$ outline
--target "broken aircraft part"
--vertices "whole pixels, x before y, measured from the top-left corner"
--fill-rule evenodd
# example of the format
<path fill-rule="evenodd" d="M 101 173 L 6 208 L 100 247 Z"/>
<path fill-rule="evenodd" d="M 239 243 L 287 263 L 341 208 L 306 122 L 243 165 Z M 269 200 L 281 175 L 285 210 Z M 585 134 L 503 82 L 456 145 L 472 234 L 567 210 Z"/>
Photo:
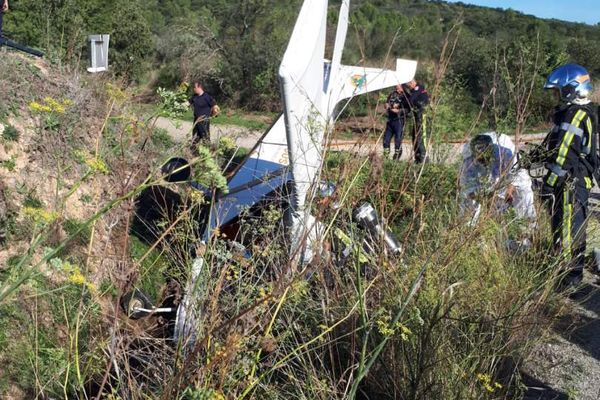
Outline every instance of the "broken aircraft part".
<path fill-rule="evenodd" d="M 3 46 L 11 47 L 12 48 L 26 53 L 35 56 L 39 57 L 43 57 L 44 54 L 41 51 L 25 46 L 13 41 L 3 37 L 0 37 L 0 47 Z"/>

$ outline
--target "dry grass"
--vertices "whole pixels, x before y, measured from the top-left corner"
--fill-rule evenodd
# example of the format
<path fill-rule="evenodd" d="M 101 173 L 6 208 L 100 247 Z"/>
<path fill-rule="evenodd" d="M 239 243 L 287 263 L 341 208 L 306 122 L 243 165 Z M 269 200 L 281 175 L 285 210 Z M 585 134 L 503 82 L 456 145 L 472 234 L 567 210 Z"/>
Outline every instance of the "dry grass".
<path fill-rule="evenodd" d="M 555 260 L 548 256 L 548 236 L 540 233 L 530 254 L 507 253 L 503 244 L 515 229 L 510 218 L 488 214 L 475 229 L 466 229 L 455 208 L 457 166 L 432 163 L 416 166 L 342 154 L 329 156 L 325 176 L 338 183 L 340 210 L 314 205 L 317 216 L 332 229 L 325 242 L 337 244 L 336 228 L 349 233 L 360 244 L 365 234 L 352 222 L 351 210 L 359 201 L 368 197 L 405 245 L 401 258 L 388 255 L 376 239 L 374 252 L 364 255 L 357 248 L 346 258 L 333 247 L 303 272 L 291 268 L 282 221 L 284 198 L 243 217 L 237 237 L 216 236 L 205 246 L 197 247 L 198 211 L 207 200 L 183 185 L 167 185 L 182 198 L 180 211 L 164 220 L 158 240 L 145 244 L 130 236 L 136 196 L 150 185 L 164 185 L 157 171 L 169 154 L 179 154 L 186 150 L 142 146 L 153 130 L 129 112 L 128 94 L 103 82 L 88 82 L 90 89 L 58 84 L 51 97 L 74 102 L 62 113 L 54 110 L 31 113 L 30 101 L 44 99 L 46 92 L 38 92 L 40 99 L 22 97 L 14 101 L 17 112 L 9 118 L 25 122 L 22 152 L 34 145 L 42 149 L 39 160 L 29 163 L 41 172 L 24 180 L 24 189 L 12 193 L 16 226 L 25 224 L 29 229 L 13 231 L 10 267 L 0 271 L 0 334 L 1 362 L 9 367 L 0 373 L 0 394 L 22 392 L 24 398 L 59 398 L 166 399 L 279 398 L 340 399 L 349 397 L 418 399 L 505 397 L 519 392 L 518 364 L 552 313 Z M 206 263 L 194 295 L 198 303 L 197 340 L 191 349 L 170 341 L 169 321 L 156 317 L 138 321 L 128 320 L 119 308 L 120 297 L 133 286 L 152 292 L 158 305 L 171 294 L 178 302 L 193 261 L 192 248 Z M 227 243 L 233 239 L 244 244 L 253 256 L 247 259 Z M 14 65 L 14 73 L 34 75 Z M 23 211 L 28 198 L 30 211 Z"/>

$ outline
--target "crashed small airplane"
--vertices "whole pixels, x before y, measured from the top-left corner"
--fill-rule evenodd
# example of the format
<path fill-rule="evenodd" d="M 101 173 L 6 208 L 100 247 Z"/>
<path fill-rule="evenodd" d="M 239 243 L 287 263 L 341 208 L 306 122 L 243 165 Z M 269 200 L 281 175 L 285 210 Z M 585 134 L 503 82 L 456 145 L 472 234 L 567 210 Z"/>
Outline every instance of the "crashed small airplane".
<path fill-rule="evenodd" d="M 320 243 L 319 225 L 309 208 L 317 194 L 325 151 L 324 143 L 332 131 L 340 103 L 359 95 L 408 82 L 414 77 L 417 65 L 416 61 L 397 59 L 395 70 L 342 65 L 341 60 L 349 22 L 349 0 L 342 1 L 331 61 L 325 58 L 328 0 L 306 0 L 303 4 L 288 46 L 279 69 L 279 76 L 284 108 L 283 113 L 257 143 L 248 156 L 236 169 L 228 181 L 228 192 L 213 197 L 201 239 L 207 242 L 215 231 L 234 221 L 242 212 L 262 201 L 273 192 L 287 186 L 289 205 L 285 221 L 290 241 L 290 255 L 297 265 L 303 265 L 311 261 L 314 255 L 313 249 Z M 138 313 L 175 312 L 174 340 L 184 340 L 187 347 L 195 342 L 197 317 L 200 311 L 195 290 L 205 260 L 199 256 L 194 262 L 185 290 L 184 298 L 175 310 L 148 308 L 146 299 L 136 301 L 136 296 L 128 296 L 124 307 L 130 315 Z M 364 220 L 366 227 L 382 237 L 387 244 L 399 248 L 397 243 L 381 225 L 374 208 L 363 204 L 355 214 Z M 184 159 L 173 159 L 164 166 L 176 176 L 174 180 L 187 180 L 192 172 Z"/>

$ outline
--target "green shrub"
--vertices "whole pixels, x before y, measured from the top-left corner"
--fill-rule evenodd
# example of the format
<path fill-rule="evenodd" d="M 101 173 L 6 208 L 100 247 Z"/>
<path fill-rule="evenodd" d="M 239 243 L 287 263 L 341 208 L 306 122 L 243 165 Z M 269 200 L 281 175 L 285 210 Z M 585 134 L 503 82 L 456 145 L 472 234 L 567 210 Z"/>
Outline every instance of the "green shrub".
<path fill-rule="evenodd" d="M 62 224 L 63 227 L 68 236 L 72 238 L 73 242 L 82 245 L 87 245 L 91 237 L 91 228 L 89 224 L 80 221 L 76 219 L 65 219 Z"/>
<path fill-rule="evenodd" d="M 16 168 L 16 158 L 15 156 L 11 156 L 9 159 L 1 161 L 0 164 L 10 172 L 14 172 Z"/>
<path fill-rule="evenodd" d="M 18 130 L 12 125 L 8 124 L 10 125 L 6 125 L 2 134 L 3 139 L 7 141 L 10 141 L 15 142 L 19 140 L 20 134 Z"/>
<path fill-rule="evenodd" d="M 44 206 L 43 202 L 32 193 L 28 193 L 25 198 L 23 202 L 23 206 L 25 207 L 38 208 L 43 208 Z"/>
<path fill-rule="evenodd" d="M 151 139 L 153 144 L 161 149 L 165 149 L 166 150 L 170 149 L 174 146 L 174 142 L 172 138 L 169 134 L 165 129 L 156 128 L 152 134 Z"/>

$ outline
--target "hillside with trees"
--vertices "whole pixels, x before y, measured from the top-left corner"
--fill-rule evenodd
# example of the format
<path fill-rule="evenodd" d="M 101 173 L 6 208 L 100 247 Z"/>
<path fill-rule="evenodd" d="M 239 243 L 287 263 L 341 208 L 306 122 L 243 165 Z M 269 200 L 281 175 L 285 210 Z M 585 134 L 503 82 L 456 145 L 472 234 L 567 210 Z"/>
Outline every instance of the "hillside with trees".
<path fill-rule="evenodd" d="M 102 1 L 94 0 L 46 1 L 22 0 L 14 2 L 12 14 L 5 24 L 8 35 L 19 41 L 44 48 L 55 62 L 82 64 L 86 60 L 85 37 L 89 33 L 108 32 L 112 33 L 111 58 L 114 73 L 129 81 L 170 88 L 195 78 L 203 79 L 220 101 L 232 107 L 255 111 L 278 111 L 280 107 L 276 72 L 301 2 L 297 0 L 286 2 L 271 0 L 217 0 L 208 2 L 197 0 Z M 418 59 L 421 64 L 418 76 L 431 85 L 440 85 L 437 93 L 445 108 L 440 128 L 444 131 L 464 131 L 477 116 L 480 108 L 484 104 L 482 127 L 515 129 L 515 92 L 525 89 L 521 78 L 535 80 L 526 125 L 535 126 L 545 121 L 549 104 L 541 89 L 542 79 L 554 66 L 570 60 L 587 66 L 595 77 L 600 73 L 600 27 L 554 20 L 544 20 L 517 12 L 436 1 L 413 0 L 352 1 L 351 24 L 345 59 L 347 63 L 379 64 L 397 57 Z M 444 44 L 450 39 L 454 51 L 442 54 L 450 60 L 443 77 L 436 74 Z M 353 108 L 356 113 L 366 113 L 364 105 Z M 331 1 L 333 16 L 340 1 Z"/>
<path fill-rule="evenodd" d="M 381 400 L 480 399 L 597 399 L 600 392 L 600 283 L 586 270 L 584 299 L 574 300 L 557 290 L 568 260 L 556 254 L 547 213 L 536 197 L 536 223 L 517 218 L 513 210 L 497 213 L 495 189 L 474 193 L 482 206 L 480 216 L 468 221 L 460 202 L 460 153 L 466 137 L 492 128 L 517 135 L 545 128 L 554 100 L 541 90 L 544 77 L 556 65 L 570 60 L 586 65 L 595 76 L 600 75 L 600 27 L 541 19 L 515 12 L 425 0 L 353 0 L 344 63 L 392 67 L 396 56 L 419 60 L 418 77 L 432 94 L 428 113 L 433 131 L 428 163 L 381 158 L 381 92 L 353 100 L 341 115 L 338 133 L 352 135 L 346 147 L 328 147 L 320 177 L 326 185 L 309 207 L 321 225 L 322 245 L 311 264 L 300 270 L 290 254 L 290 233 L 283 219 L 289 206 L 288 185 L 283 183 L 252 207 L 245 207 L 230 226 L 203 235 L 216 199 L 228 190 L 227 182 L 281 106 L 277 72 L 300 6 L 301 0 L 11 0 L 11 12 L 5 16 L 5 35 L 46 52 L 43 60 L 0 48 L 0 399 L 195 400 L 256 399 Z M 190 146 L 191 118 L 185 114 L 192 79 L 202 79 L 224 111 L 214 119 L 212 140 Z M 88 33 L 111 33 L 110 73 L 86 73 Z M 361 228 L 355 210 L 366 202 L 374 205 L 385 231 L 401 243 L 392 254 L 382 243 L 382 236 Z M 588 250 L 600 246 L 600 229 L 595 208 L 589 221 Z M 329 38 L 333 38 L 340 0 L 330 2 Z M 232 189 L 232 208 L 239 205 L 234 198 L 261 178 Z M 361 120 L 375 121 L 369 129 L 352 129 Z M 250 126 L 224 124 L 241 115 Z M 288 175 L 283 166 L 271 175 Z M 191 313 L 179 319 L 183 306 Z"/>

